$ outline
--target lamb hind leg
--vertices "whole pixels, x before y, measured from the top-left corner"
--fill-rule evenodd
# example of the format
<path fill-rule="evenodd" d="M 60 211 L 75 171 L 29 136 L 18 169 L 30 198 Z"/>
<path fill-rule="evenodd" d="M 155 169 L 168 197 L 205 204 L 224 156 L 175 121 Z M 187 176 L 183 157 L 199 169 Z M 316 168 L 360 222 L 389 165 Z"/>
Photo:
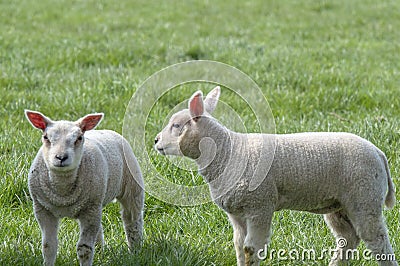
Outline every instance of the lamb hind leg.
<path fill-rule="evenodd" d="M 330 228 L 337 241 L 336 250 L 336 254 L 331 260 L 329 264 L 331 266 L 346 264 L 347 260 L 352 258 L 347 257 L 351 254 L 346 250 L 356 249 L 359 244 L 360 239 L 357 235 L 355 230 L 351 222 L 348 217 L 344 211 L 339 211 L 333 213 L 325 214 L 324 217 L 325 221 Z"/>
<path fill-rule="evenodd" d="M 134 247 L 140 247 L 142 241 L 143 235 L 143 203 L 144 201 L 143 192 L 142 190 L 135 195 L 133 192 L 128 193 L 125 197 L 118 199 L 121 204 L 122 209 L 121 214 L 123 222 L 124 228 L 129 249 L 133 252 Z"/>
<path fill-rule="evenodd" d="M 364 213 L 359 213 L 353 217 L 356 219 L 353 223 L 356 229 L 362 240 L 364 240 L 367 248 L 371 250 L 377 260 L 378 264 L 388 266 L 394 266 L 398 265 L 395 259 L 393 250 L 389 240 L 386 227 L 384 224 L 381 210 L 377 211 L 370 211 L 368 214 Z"/>

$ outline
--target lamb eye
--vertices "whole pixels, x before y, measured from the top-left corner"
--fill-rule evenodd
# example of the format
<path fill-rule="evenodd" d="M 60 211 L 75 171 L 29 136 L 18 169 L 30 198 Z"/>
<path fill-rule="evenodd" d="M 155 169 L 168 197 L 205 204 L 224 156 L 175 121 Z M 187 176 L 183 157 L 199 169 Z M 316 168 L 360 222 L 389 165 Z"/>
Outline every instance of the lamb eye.
<path fill-rule="evenodd" d="M 180 124 L 174 123 L 172 126 L 172 127 L 177 128 L 181 127 L 180 126 Z"/>
<path fill-rule="evenodd" d="M 47 136 L 48 135 L 43 135 L 43 139 L 48 142 L 49 142 L 49 140 Z"/>
<path fill-rule="evenodd" d="M 75 140 L 75 144 L 77 144 L 81 141 L 83 140 L 83 136 L 78 136 L 76 142 Z"/>

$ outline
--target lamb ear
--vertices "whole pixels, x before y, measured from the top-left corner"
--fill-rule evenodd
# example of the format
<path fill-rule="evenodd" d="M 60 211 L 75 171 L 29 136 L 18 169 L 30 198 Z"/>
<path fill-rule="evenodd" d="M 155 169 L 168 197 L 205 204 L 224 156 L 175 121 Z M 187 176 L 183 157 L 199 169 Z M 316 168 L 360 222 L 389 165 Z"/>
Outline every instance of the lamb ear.
<path fill-rule="evenodd" d="M 52 123 L 51 119 L 48 118 L 41 113 L 39 112 L 29 110 L 25 110 L 25 115 L 26 117 L 33 127 L 40 129 L 43 131 L 47 128 L 48 125 Z"/>
<path fill-rule="evenodd" d="M 197 91 L 197 92 L 193 94 L 189 101 L 189 109 L 191 116 L 194 120 L 194 121 L 198 121 L 196 120 L 203 115 L 204 111 L 204 105 L 202 97 L 203 95 L 201 91 Z"/>
<path fill-rule="evenodd" d="M 218 86 L 208 93 L 205 100 L 204 101 L 204 106 L 206 111 L 211 114 L 215 109 L 217 105 L 220 95 L 220 86 Z"/>
<path fill-rule="evenodd" d="M 80 119 L 76 122 L 79 127 L 81 128 L 82 132 L 83 132 L 94 129 L 100 122 L 104 116 L 104 114 L 102 113 L 96 113 L 94 114 L 89 114 Z"/>

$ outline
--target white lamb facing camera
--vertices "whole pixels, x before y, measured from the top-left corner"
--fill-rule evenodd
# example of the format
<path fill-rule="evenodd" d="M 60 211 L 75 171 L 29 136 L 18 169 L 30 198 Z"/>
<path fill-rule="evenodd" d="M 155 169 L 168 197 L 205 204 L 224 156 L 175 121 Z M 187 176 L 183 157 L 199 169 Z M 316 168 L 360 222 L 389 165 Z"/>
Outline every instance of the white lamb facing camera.
<path fill-rule="evenodd" d="M 38 112 L 26 110 L 25 115 L 32 125 L 43 132 L 42 140 L 43 144 L 36 156 L 29 171 L 28 181 L 30 194 L 33 200 L 34 213 L 42 232 L 42 251 L 45 265 L 55 265 L 58 242 L 57 235 L 60 218 L 65 217 L 75 218 L 79 221 L 80 229 L 80 237 L 77 246 L 77 254 L 81 265 L 92 265 L 94 252 L 94 246 L 96 241 L 102 245 L 104 241 L 101 223 L 102 208 L 116 198 L 122 205 L 122 218 L 129 248 L 139 247 L 142 239 L 144 195 L 142 175 L 139 166 L 128 142 L 116 132 L 108 130 L 93 130 L 103 118 L 103 113 L 87 115 L 75 122 L 65 121 L 53 121 Z"/>

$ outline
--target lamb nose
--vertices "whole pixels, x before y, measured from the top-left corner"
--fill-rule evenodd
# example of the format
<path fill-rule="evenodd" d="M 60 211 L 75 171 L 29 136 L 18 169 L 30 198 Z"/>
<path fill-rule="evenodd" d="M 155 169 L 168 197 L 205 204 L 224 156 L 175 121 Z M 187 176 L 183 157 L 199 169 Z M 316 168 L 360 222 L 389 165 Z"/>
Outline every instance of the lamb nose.
<path fill-rule="evenodd" d="M 155 139 L 155 144 L 157 144 L 159 140 L 159 136 L 158 135 Z"/>
<path fill-rule="evenodd" d="M 55 157 L 62 162 L 68 159 L 68 155 L 56 155 Z"/>

